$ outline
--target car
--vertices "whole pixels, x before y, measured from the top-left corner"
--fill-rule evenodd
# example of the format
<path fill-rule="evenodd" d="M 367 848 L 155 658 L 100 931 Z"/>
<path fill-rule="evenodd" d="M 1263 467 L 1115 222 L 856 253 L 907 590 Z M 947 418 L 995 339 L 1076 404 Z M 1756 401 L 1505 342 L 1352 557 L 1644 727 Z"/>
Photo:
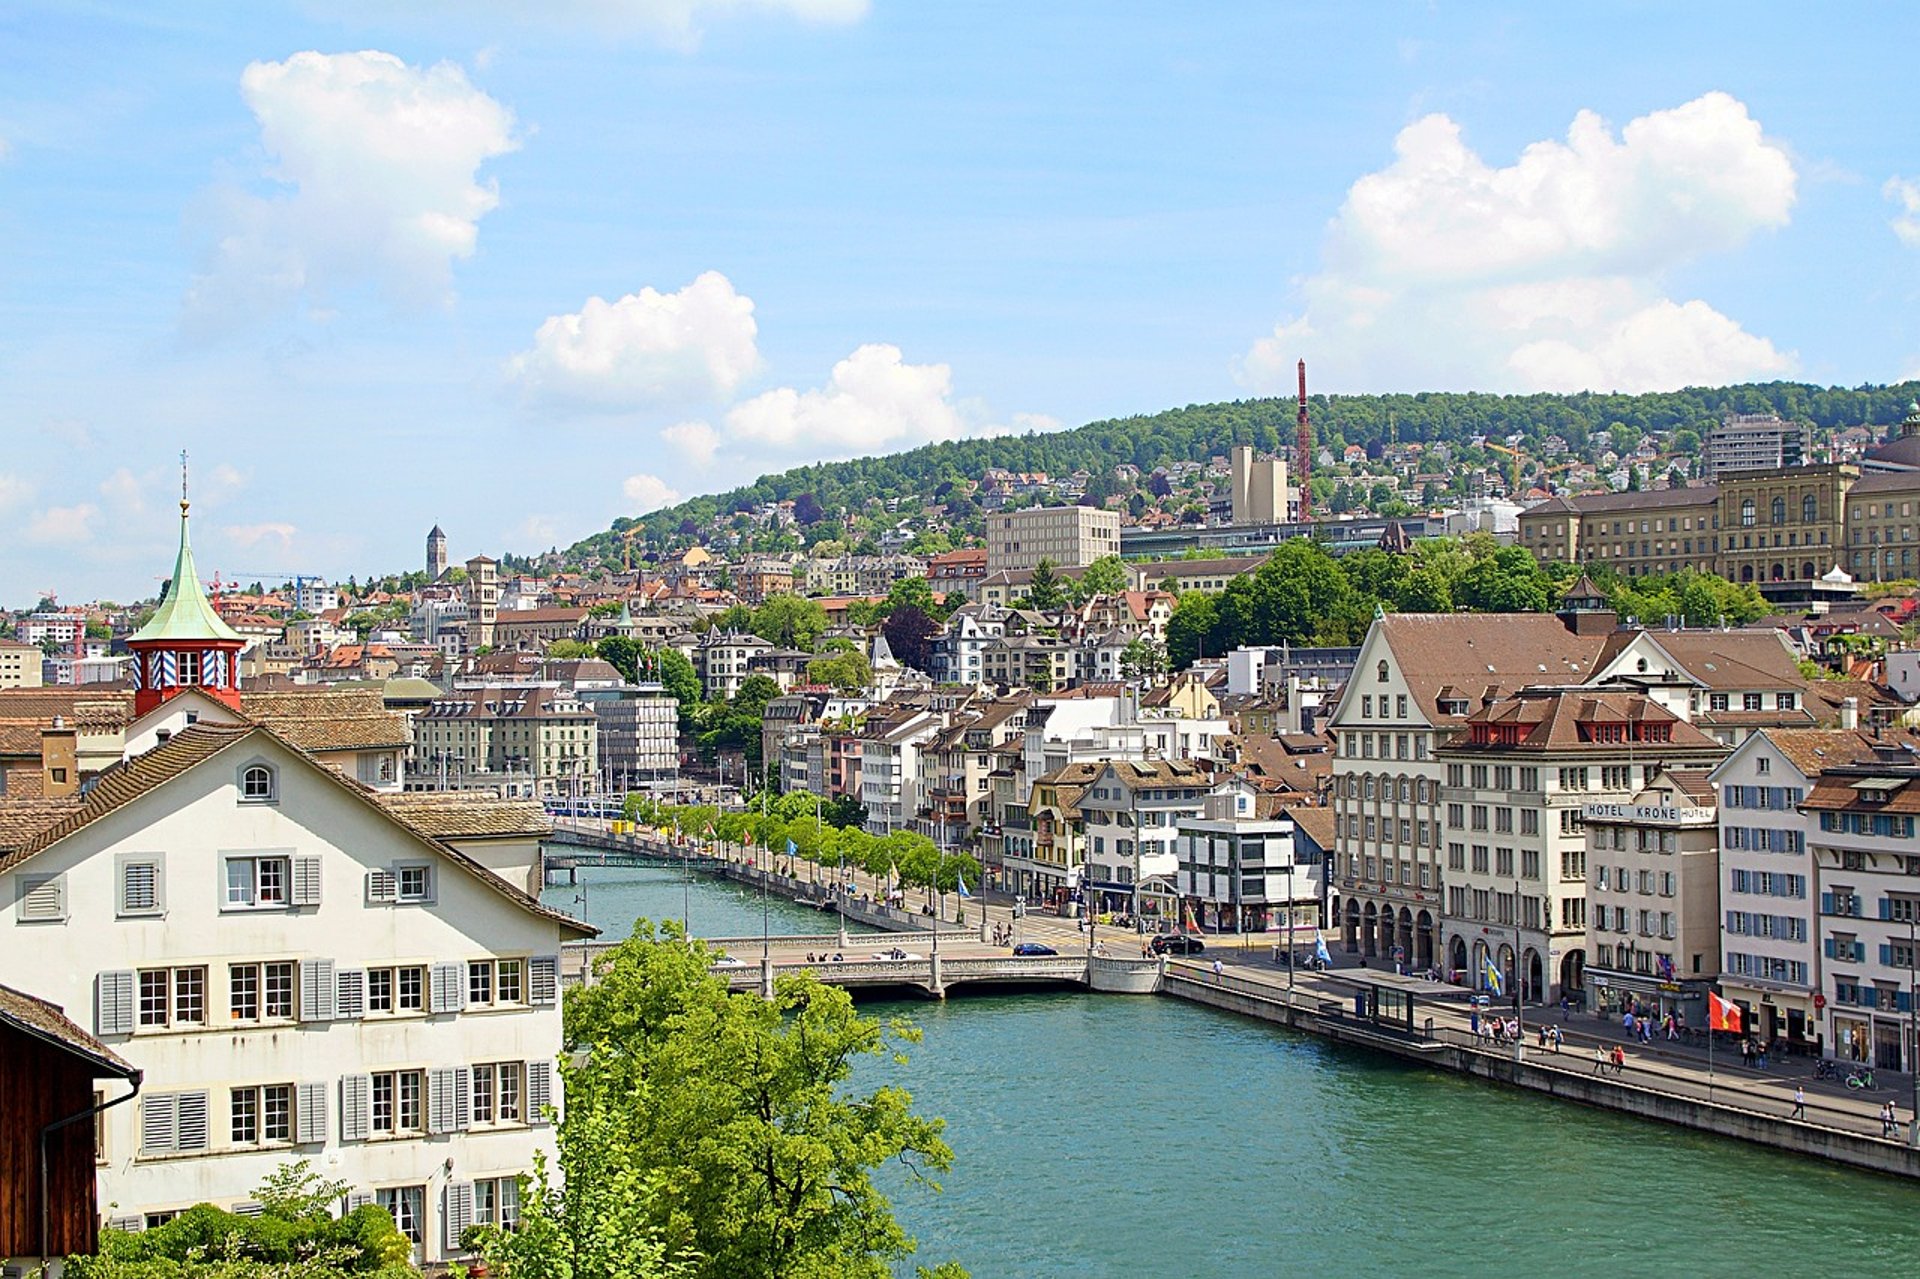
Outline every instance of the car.
<path fill-rule="evenodd" d="M 713 961 L 710 966 L 712 969 L 721 970 L 742 969 L 750 966 L 747 961 L 732 956 L 723 956 Z"/>
<path fill-rule="evenodd" d="M 1033 942 L 1025 942 L 1015 945 L 1012 949 L 1012 955 L 1017 956 L 1038 957 L 1057 956 L 1059 952 L 1054 948 L 1041 943 Z"/>
<path fill-rule="evenodd" d="M 1151 941 L 1151 949 L 1154 954 L 1189 955 L 1202 953 L 1205 948 L 1204 944 L 1199 938 L 1186 934 L 1170 934 L 1157 936 Z"/>

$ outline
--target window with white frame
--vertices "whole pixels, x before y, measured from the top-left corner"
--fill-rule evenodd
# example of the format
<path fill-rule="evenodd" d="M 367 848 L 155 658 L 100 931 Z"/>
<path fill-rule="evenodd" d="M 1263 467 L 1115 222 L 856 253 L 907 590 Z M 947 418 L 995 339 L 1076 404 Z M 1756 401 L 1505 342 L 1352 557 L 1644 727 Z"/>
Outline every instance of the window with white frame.
<path fill-rule="evenodd" d="M 374 1072 L 370 1077 L 370 1124 L 372 1134 L 392 1136 L 424 1132 L 424 1072 L 417 1070 Z"/>
<path fill-rule="evenodd" d="M 473 1066 L 471 1073 L 472 1120 L 473 1124 L 518 1124 L 523 1123 L 525 1067 L 523 1062 L 500 1062 Z"/>
<path fill-rule="evenodd" d="M 415 965 L 367 970 L 367 1010 L 369 1014 L 405 1014 L 425 1011 L 425 967 Z"/>
<path fill-rule="evenodd" d="M 234 1088 L 230 1093 L 230 1141 L 237 1146 L 291 1143 L 294 1132 L 293 1112 L 294 1098 L 291 1083 Z"/>
<path fill-rule="evenodd" d="M 523 961 L 516 959 L 470 961 L 468 965 L 468 1006 L 513 1006 L 524 1003 Z"/>
<path fill-rule="evenodd" d="M 138 1026 L 143 1029 L 162 1029 L 171 1026 L 204 1026 L 206 1022 L 206 968 L 194 967 L 141 969 L 137 973 Z"/>
<path fill-rule="evenodd" d="M 508 1230 L 516 1229 L 518 1224 L 518 1177 L 501 1177 L 474 1181 L 474 1202 L 473 1219 L 475 1225 L 493 1225 Z"/>
<path fill-rule="evenodd" d="M 292 1020 L 295 1015 L 295 965 L 291 960 L 229 965 L 229 1012 L 231 1021 L 261 1021 Z"/>
<path fill-rule="evenodd" d="M 240 790 L 242 801 L 260 803 L 270 802 L 277 797 L 277 781 L 275 771 L 265 764 L 255 763 L 242 769 Z"/>
<path fill-rule="evenodd" d="M 401 864 L 394 869 L 397 900 L 403 902 L 431 902 L 433 898 L 432 867 L 426 863 Z"/>
<path fill-rule="evenodd" d="M 378 1189 L 375 1193 L 375 1202 L 392 1216 L 395 1226 L 409 1241 L 418 1246 L 424 1242 L 424 1212 L 425 1190 L 424 1186 L 405 1186 Z"/>
<path fill-rule="evenodd" d="M 283 855 L 264 856 L 237 856 L 227 858 L 225 904 L 228 908 L 277 907 L 288 905 L 290 899 L 291 859 Z"/>

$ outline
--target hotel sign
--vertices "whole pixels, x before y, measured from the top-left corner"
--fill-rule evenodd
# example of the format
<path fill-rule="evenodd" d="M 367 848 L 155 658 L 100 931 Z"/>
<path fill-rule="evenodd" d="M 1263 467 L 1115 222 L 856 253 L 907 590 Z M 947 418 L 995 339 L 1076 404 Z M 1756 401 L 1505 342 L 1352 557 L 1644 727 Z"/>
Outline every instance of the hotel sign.
<path fill-rule="evenodd" d="M 1707 808 L 1595 803 L 1583 805 L 1582 819 L 1659 825 L 1707 824 L 1717 820 L 1716 810 Z"/>

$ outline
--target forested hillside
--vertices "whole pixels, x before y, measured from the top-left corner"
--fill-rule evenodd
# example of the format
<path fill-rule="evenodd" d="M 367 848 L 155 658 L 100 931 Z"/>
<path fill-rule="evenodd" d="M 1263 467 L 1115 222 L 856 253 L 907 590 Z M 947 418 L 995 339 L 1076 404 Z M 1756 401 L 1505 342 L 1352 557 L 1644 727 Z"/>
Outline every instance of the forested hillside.
<path fill-rule="evenodd" d="M 1239 442 L 1269 451 L 1291 447 L 1296 403 L 1282 398 L 1188 406 L 1151 415 L 1101 421 L 1054 433 L 940 443 L 899 454 L 798 467 L 718 495 L 698 497 L 635 520 L 616 520 L 613 529 L 572 547 L 569 558 L 595 554 L 618 559 L 623 534 L 633 536 L 636 523 L 646 542 L 658 547 L 710 526 L 715 518 L 765 502 L 807 498 L 807 511 L 858 511 L 872 500 L 898 499 L 905 515 L 930 502 L 952 500 L 957 523 L 977 514 L 955 490 L 992 468 L 1063 475 L 1082 469 L 1101 473 L 1128 462 L 1145 472 L 1179 461 L 1202 461 Z M 1848 389 L 1781 382 L 1650 394 L 1503 395 L 1451 393 L 1311 397 L 1310 404 L 1317 448 L 1377 447 L 1396 442 L 1464 444 L 1480 436 L 1519 437 L 1526 452 L 1554 434 L 1570 440 L 1620 427 L 1626 437 L 1705 429 L 1730 412 L 1773 412 L 1814 426 L 1816 434 L 1860 424 L 1882 428 L 1899 420 L 1920 383 Z"/>

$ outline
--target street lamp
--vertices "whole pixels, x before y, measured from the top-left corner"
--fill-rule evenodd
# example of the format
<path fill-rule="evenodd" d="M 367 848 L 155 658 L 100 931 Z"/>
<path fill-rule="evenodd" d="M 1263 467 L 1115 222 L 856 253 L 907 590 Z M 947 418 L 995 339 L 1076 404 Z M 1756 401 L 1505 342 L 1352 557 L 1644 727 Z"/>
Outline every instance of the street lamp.
<path fill-rule="evenodd" d="M 1909 1065 L 1913 1090 L 1913 1121 L 1910 1126 L 1910 1143 L 1920 1147 L 1920 966 L 1916 953 L 1920 945 L 1920 903 L 1908 902 L 1910 944 L 1908 957 L 1910 982 L 1909 997 L 1911 1047 Z"/>

